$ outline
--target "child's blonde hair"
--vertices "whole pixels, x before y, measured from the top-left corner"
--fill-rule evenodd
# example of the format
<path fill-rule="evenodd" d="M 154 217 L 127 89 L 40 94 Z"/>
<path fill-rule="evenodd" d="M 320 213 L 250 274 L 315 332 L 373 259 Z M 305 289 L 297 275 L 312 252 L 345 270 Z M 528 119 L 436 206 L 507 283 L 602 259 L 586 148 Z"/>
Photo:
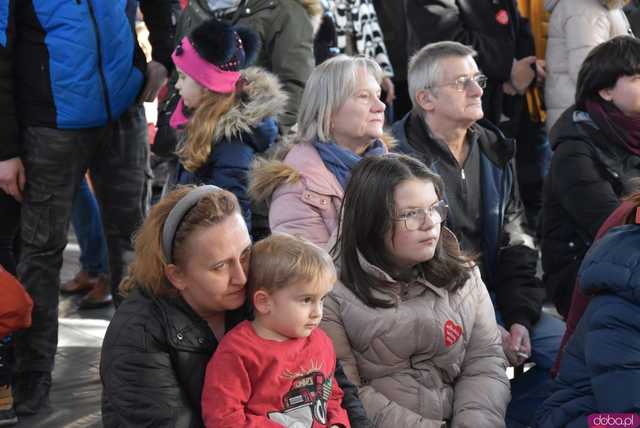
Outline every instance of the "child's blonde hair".
<path fill-rule="evenodd" d="M 214 143 L 213 139 L 216 128 L 221 118 L 235 106 L 239 102 L 237 92 L 225 94 L 205 90 L 201 104 L 196 108 L 192 117 L 189 121 L 186 127 L 186 139 L 183 145 L 178 149 L 176 153 L 185 169 L 191 172 L 195 171 L 207 161 Z"/>
<path fill-rule="evenodd" d="M 248 298 L 252 299 L 255 292 L 259 290 L 264 290 L 271 293 L 291 285 L 305 282 L 310 283 L 328 282 L 333 284 L 337 279 L 336 270 L 333 261 L 327 252 L 311 242 L 287 234 L 279 233 L 265 238 L 254 245 L 251 256 L 250 268 L 248 278 Z"/>

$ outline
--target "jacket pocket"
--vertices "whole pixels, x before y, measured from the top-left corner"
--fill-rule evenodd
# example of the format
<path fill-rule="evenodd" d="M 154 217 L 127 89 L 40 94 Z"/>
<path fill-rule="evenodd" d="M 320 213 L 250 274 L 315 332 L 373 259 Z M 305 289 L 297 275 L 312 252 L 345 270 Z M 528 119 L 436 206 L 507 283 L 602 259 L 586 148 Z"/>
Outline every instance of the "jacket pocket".
<path fill-rule="evenodd" d="M 46 193 L 33 195 L 23 206 L 21 214 L 22 218 L 21 223 L 21 234 L 23 239 L 28 243 L 37 247 L 43 247 L 48 243 L 52 235 L 51 230 L 53 226 L 51 219 L 51 205 L 52 194 Z"/>
<path fill-rule="evenodd" d="M 332 199 L 330 196 L 321 194 L 308 190 L 304 190 L 302 194 L 302 198 L 305 203 L 323 211 L 326 211 L 333 208 Z"/>

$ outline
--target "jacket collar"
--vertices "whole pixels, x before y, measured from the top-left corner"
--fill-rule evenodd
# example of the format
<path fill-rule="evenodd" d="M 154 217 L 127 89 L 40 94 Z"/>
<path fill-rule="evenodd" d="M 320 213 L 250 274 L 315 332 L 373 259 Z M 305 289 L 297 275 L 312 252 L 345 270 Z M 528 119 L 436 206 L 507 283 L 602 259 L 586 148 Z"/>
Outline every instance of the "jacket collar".
<path fill-rule="evenodd" d="M 237 138 L 244 134 L 251 134 L 257 130 L 261 135 L 266 134 L 268 140 L 273 140 L 273 129 L 275 125 L 273 118 L 278 117 L 284 111 L 287 98 L 276 76 L 260 67 L 250 67 L 241 71 L 242 78 L 247 82 L 242 90 L 242 100 L 221 117 L 213 136 L 214 142 L 224 138 L 230 139 Z M 273 141 L 269 141 L 268 145 Z"/>
<path fill-rule="evenodd" d="M 325 166 L 317 150 L 312 144 L 305 142 L 300 142 L 292 146 L 286 157 L 286 162 L 296 169 L 304 178 L 306 186 L 312 191 L 320 194 L 334 196 L 341 198 L 343 197 L 344 191 L 336 178 Z"/>
<path fill-rule="evenodd" d="M 505 136 L 500 129 L 487 120 L 482 119 L 471 125 L 468 131 L 471 138 L 475 139 L 478 143 L 481 150 L 489 160 L 501 169 L 505 168 L 507 164 L 515 155 L 515 144 L 514 140 Z M 415 153 L 424 154 L 420 149 L 421 144 L 433 148 L 437 148 L 444 151 L 446 148 L 444 144 L 435 138 L 422 118 L 413 112 L 408 112 L 404 118 L 394 124 L 392 128 L 394 135 L 398 141 L 398 147 L 400 151 L 407 153 Z M 413 143 L 408 140 L 411 135 L 410 127 L 419 126 L 425 130 L 423 137 L 419 143 Z M 417 124 L 415 121 L 421 121 Z"/>
<path fill-rule="evenodd" d="M 200 317 L 182 297 L 178 296 L 158 297 L 151 294 L 139 287 L 140 292 L 153 300 L 158 308 L 166 326 L 166 340 L 175 349 L 192 352 L 212 353 L 217 346 L 218 342 L 206 321 Z M 237 310 L 225 312 L 225 323 L 227 332 L 242 320 L 248 318 L 246 308 L 242 307 Z"/>

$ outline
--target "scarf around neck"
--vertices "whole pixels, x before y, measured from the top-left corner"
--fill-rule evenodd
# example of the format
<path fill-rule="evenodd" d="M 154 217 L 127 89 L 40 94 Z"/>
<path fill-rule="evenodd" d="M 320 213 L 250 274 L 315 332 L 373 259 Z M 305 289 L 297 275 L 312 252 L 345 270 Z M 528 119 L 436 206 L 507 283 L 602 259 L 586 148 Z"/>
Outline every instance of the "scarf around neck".
<path fill-rule="evenodd" d="M 628 151 L 640 157 L 640 115 L 632 116 L 626 115 L 616 107 L 613 103 L 605 101 L 599 102 L 590 100 L 586 102 L 586 110 L 591 118 L 607 138 L 611 139 L 613 143 L 623 147 Z"/>
<path fill-rule="evenodd" d="M 322 142 L 316 137 L 312 143 L 318 152 L 325 166 L 336 178 L 344 191 L 351 174 L 351 171 L 363 157 L 384 155 L 386 151 L 385 147 L 381 140 L 377 139 L 369 145 L 361 156 L 344 147 L 337 145 L 334 141 Z"/>
<path fill-rule="evenodd" d="M 170 118 L 170 126 L 175 129 L 180 129 L 184 128 L 190 119 L 191 111 L 184 105 L 183 98 L 180 98 L 177 104 L 173 113 Z"/>

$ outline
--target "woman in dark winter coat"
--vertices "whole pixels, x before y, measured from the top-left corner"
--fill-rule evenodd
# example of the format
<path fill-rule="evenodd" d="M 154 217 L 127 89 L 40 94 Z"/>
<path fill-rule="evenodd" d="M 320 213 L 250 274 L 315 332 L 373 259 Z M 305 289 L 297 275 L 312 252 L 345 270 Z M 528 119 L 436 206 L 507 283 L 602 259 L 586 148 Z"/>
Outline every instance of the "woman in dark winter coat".
<path fill-rule="evenodd" d="M 640 257 L 640 228 L 638 216 L 638 199 L 636 205 L 629 218 L 630 224 L 613 228 L 589 250 L 582 263 L 579 275 L 579 284 L 583 293 L 592 297 L 589 304 L 565 350 L 553 393 L 543 404 L 537 413 L 537 426 L 545 428 L 575 427 L 600 426 L 590 415 L 597 413 L 640 413 L 640 349 L 637 345 L 640 341 Z"/>
<path fill-rule="evenodd" d="M 201 415 L 201 393 L 207 364 L 224 334 L 248 316 L 244 308 L 246 275 L 250 257 L 251 241 L 236 198 L 232 193 L 213 186 L 189 187 L 180 188 L 170 193 L 152 208 L 135 241 L 135 259 L 120 290 L 127 296 L 114 315 L 103 341 L 100 372 L 103 385 L 102 414 L 104 427 L 198 428 L 203 426 Z M 343 405 L 348 411 L 352 427 L 370 427 L 353 386 L 346 379 L 339 364 L 336 368 L 336 379 L 345 393 Z"/>
<path fill-rule="evenodd" d="M 602 223 L 619 205 L 622 197 L 634 192 L 636 179 L 640 176 L 640 40 L 627 36 L 620 36 L 598 46 L 586 58 L 579 73 L 576 94 L 576 104 L 564 112 L 552 130 L 550 137 L 554 152 L 544 191 L 542 238 L 542 260 L 545 284 L 560 314 L 567 315 L 579 265 Z"/>
<path fill-rule="evenodd" d="M 195 28 L 189 37 L 183 38 L 173 55 L 179 77 L 176 86 L 181 98 L 171 119 L 172 127 L 184 130 L 177 152 L 180 162 L 175 180 L 176 184 L 212 184 L 233 192 L 240 201 L 244 218 L 250 229 L 251 225 L 250 203 L 246 191 L 248 170 L 256 155 L 265 151 L 276 139 L 279 133 L 275 117 L 284 109 L 286 98 L 276 77 L 261 68 L 245 68 L 255 56 L 258 43 L 256 36 L 247 30 L 236 28 L 212 19 Z"/>

